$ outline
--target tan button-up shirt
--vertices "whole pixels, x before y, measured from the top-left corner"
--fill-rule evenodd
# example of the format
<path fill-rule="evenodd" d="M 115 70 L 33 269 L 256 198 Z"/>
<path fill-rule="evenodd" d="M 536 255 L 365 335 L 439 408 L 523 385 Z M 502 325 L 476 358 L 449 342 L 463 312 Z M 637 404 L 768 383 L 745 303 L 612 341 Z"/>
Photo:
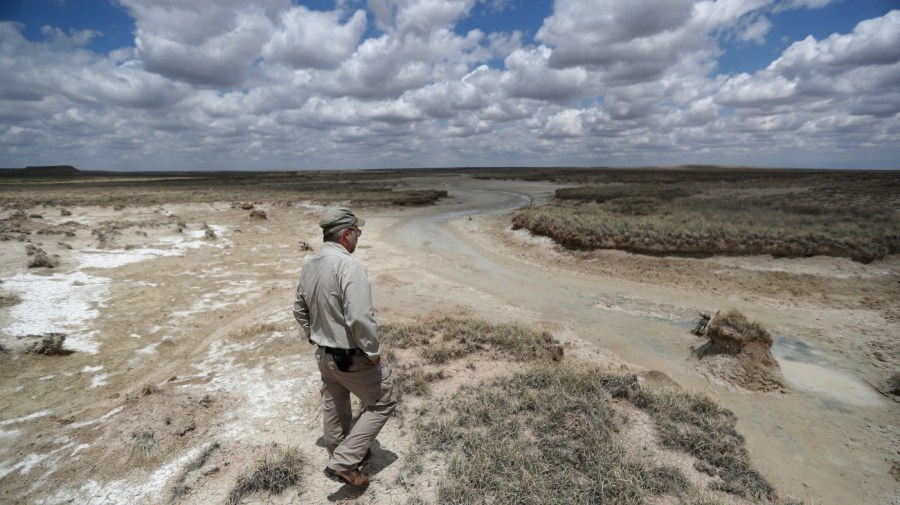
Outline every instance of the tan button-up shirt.
<path fill-rule="evenodd" d="M 378 327 L 375 321 L 370 283 L 364 265 L 350 254 L 341 244 L 327 241 L 321 250 L 308 259 L 302 270 L 293 307 L 294 316 L 312 342 L 322 346 L 347 349 L 360 348 L 370 357 L 381 355 L 380 343 L 377 337 Z"/>

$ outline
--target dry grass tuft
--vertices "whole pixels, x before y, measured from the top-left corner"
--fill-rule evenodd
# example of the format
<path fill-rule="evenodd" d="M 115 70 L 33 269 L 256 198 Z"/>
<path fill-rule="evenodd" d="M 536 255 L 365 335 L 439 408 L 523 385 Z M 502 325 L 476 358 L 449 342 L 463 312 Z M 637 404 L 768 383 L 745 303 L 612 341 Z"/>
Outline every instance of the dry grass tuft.
<path fill-rule="evenodd" d="M 23 348 L 23 352 L 27 354 L 31 354 L 49 356 L 66 356 L 71 355 L 74 351 L 64 349 L 63 346 L 67 335 L 60 333 L 48 333 L 41 335 L 28 335 L 18 338 L 30 340 Z"/>
<path fill-rule="evenodd" d="M 140 392 L 141 396 L 147 396 L 159 393 L 161 389 L 155 385 L 151 384 L 146 384 L 141 388 Z"/>
<path fill-rule="evenodd" d="M 249 476 L 241 477 L 229 495 L 227 503 L 231 505 L 238 505 L 243 497 L 247 495 L 264 491 L 275 494 L 279 494 L 289 487 L 295 485 L 300 482 L 304 462 L 296 448 L 290 448 L 274 453 L 268 453 Z"/>
<path fill-rule="evenodd" d="M 45 251 L 38 249 L 30 258 L 27 264 L 27 268 L 54 268 L 59 266 L 59 260 L 56 255 L 52 256 L 48 255 Z"/>
<path fill-rule="evenodd" d="M 140 462 L 145 462 L 151 460 L 155 454 L 159 445 L 154 432 L 146 429 L 145 431 L 133 432 L 131 439 L 131 459 Z"/>
<path fill-rule="evenodd" d="M 126 394 L 126 404 L 133 404 L 137 402 L 142 398 L 153 395 L 162 393 L 163 391 L 161 388 L 153 384 L 143 384 L 136 392 Z"/>

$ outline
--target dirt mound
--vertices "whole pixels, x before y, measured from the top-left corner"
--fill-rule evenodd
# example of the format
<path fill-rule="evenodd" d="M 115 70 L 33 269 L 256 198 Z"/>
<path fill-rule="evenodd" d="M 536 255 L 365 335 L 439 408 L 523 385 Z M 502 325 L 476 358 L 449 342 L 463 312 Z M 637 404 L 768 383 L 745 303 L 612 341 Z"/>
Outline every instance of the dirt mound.
<path fill-rule="evenodd" d="M 892 398 L 897 401 L 900 401 L 900 372 L 898 372 L 893 374 L 890 378 L 885 381 L 880 385 L 879 390 L 887 396 Z"/>
<path fill-rule="evenodd" d="M 739 311 L 733 309 L 724 314 L 718 311 L 711 316 L 704 313 L 692 333 L 710 340 L 694 350 L 700 361 L 704 373 L 726 381 L 733 385 L 753 391 L 776 391 L 786 388 L 778 363 L 771 352 L 773 341 L 771 336 L 759 323 L 750 321 Z"/>

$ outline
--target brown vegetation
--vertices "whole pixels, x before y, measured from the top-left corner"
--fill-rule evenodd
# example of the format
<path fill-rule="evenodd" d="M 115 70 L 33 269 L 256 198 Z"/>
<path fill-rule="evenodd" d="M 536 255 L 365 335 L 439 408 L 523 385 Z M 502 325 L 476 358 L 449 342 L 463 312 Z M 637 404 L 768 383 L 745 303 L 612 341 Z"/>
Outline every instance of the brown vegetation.
<path fill-rule="evenodd" d="M 31 354 L 49 356 L 67 356 L 74 352 L 63 348 L 66 337 L 66 335 L 61 333 L 48 333 L 40 335 L 30 335 L 20 336 L 18 339 L 26 341 L 23 352 L 27 354 Z"/>
<path fill-rule="evenodd" d="M 304 462 L 297 449 L 290 448 L 267 454 L 264 458 L 250 474 L 240 478 L 238 482 L 229 495 L 227 503 L 231 505 L 237 505 L 247 495 L 264 491 L 274 494 L 280 494 L 286 489 L 299 483 L 303 468 Z"/>
<path fill-rule="evenodd" d="M 10 307 L 21 303 L 21 298 L 18 294 L 12 293 L 0 293 L 0 307 Z"/>
<path fill-rule="evenodd" d="M 54 268 L 59 265 L 59 260 L 55 255 L 53 256 L 48 255 L 43 249 L 30 244 L 26 246 L 27 248 L 27 254 L 30 258 L 27 264 L 28 268 L 40 268 L 38 267 Z"/>
<path fill-rule="evenodd" d="M 576 362 L 553 363 L 551 350 L 554 340 L 545 332 L 514 324 L 496 325 L 477 320 L 444 317 L 406 324 L 386 325 L 383 337 L 387 346 L 404 352 L 403 357 L 390 356 L 397 386 L 406 393 L 425 397 L 435 385 L 450 382 L 458 371 L 447 364 L 459 356 L 461 347 L 501 368 L 506 361 L 516 373 L 503 373 L 485 381 L 464 383 L 435 401 L 419 401 L 408 397 L 402 408 L 414 410 L 415 441 L 404 458 L 399 483 L 414 487 L 420 473 L 437 460 L 443 474 L 435 497 L 439 503 L 488 503 L 501 504 L 556 503 L 645 503 L 673 497 L 679 503 L 718 503 L 723 496 L 731 495 L 755 502 L 781 503 L 773 488 L 751 464 L 742 436 L 735 431 L 735 417 L 707 397 L 673 390 L 641 387 L 635 375 L 611 375 L 590 365 Z M 619 434 L 629 421 L 628 408 L 642 409 L 651 415 L 662 444 L 674 450 L 686 452 L 696 459 L 694 470 L 709 475 L 709 489 L 696 488 L 679 467 L 655 462 L 631 453 Z"/>
<path fill-rule="evenodd" d="M 665 171 L 647 169 L 642 171 L 563 171 L 557 178 L 586 185 L 556 190 L 556 200 L 548 205 L 521 209 L 513 216 L 513 226 L 552 238 L 565 247 L 573 249 L 621 249 L 639 253 L 700 255 L 719 254 L 770 254 L 776 256 L 802 256 L 823 255 L 847 257 L 866 262 L 900 251 L 900 182 L 895 173 L 732 170 Z"/>
<path fill-rule="evenodd" d="M 58 177 L 47 179 L 36 177 L 0 177 L 0 195 L 6 208 L 23 208 L 39 205 L 77 206 L 92 205 L 114 206 L 120 208 L 130 205 L 149 205 L 169 203 L 207 203 L 240 200 L 244 202 L 267 202 L 287 205 L 304 201 L 320 203 L 348 202 L 353 205 L 429 205 L 449 195 L 444 190 L 406 190 L 398 187 L 397 172 L 389 175 L 375 171 L 353 172 L 236 172 L 159 173 L 145 174 L 83 172 L 77 177 Z"/>

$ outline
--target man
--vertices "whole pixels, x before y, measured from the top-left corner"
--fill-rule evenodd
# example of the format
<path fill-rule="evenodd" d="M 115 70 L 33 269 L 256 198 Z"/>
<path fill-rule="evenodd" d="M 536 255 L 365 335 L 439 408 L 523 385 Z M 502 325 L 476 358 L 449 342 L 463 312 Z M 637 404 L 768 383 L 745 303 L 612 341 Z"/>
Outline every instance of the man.
<path fill-rule="evenodd" d="M 319 223 L 323 230 L 325 245 L 303 266 L 293 308 L 294 316 L 303 329 L 309 341 L 317 345 L 316 357 L 323 384 L 322 394 L 325 443 L 330 458 L 324 471 L 326 477 L 356 487 L 366 487 L 369 483 L 368 476 L 359 470 L 370 454 L 369 449 L 397 403 L 389 371 L 380 361 L 381 346 L 377 337 L 378 327 L 374 317 L 370 284 L 364 265 L 351 255 L 355 250 L 365 221 L 358 218 L 346 207 L 328 208 Z M 365 410 L 351 429 L 351 392 L 361 400 Z"/>

